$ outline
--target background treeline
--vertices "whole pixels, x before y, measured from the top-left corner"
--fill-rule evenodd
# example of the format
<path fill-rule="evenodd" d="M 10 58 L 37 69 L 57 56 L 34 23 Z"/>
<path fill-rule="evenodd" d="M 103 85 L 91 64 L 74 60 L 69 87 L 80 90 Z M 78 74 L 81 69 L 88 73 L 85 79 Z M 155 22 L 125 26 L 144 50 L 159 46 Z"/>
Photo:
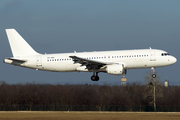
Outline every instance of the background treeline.
<path fill-rule="evenodd" d="M 86 84 L 82 85 L 64 85 L 56 84 L 58 85 L 44 84 L 37 84 L 33 83 L 33 84 L 29 83 L 25 84 L 8 84 L 4 82 L 0 82 L 0 105 L 98 105 L 96 106 L 101 105 L 99 106 L 106 105 L 129 105 L 133 106 L 138 105 L 152 105 L 153 95 L 151 90 L 150 84 L 144 85 L 143 85 L 139 83 L 135 83 L 127 84 L 126 86 L 114 85 L 90 85 Z M 156 97 L 156 105 L 170 105 L 179 106 L 180 104 L 180 86 L 173 86 L 166 88 L 162 85 L 157 91 L 158 93 Z"/>

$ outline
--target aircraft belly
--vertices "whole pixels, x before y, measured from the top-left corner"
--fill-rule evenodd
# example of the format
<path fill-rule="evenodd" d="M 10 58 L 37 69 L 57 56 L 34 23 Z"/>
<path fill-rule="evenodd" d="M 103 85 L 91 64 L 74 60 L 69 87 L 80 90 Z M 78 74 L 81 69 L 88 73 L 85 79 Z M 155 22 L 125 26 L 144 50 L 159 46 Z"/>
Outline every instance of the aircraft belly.
<path fill-rule="evenodd" d="M 128 69 L 134 69 L 147 68 L 151 67 L 152 65 L 150 61 L 145 59 L 134 59 L 133 61 L 129 61 L 127 64 Z"/>
<path fill-rule="evenodd" d="M 63 63 L 62 62 L 58 62 L 56 63 L 52 63 L 44 66 L 46 70 L 56 72 L 72 72 L 76 70 L 76 65 Z"/>

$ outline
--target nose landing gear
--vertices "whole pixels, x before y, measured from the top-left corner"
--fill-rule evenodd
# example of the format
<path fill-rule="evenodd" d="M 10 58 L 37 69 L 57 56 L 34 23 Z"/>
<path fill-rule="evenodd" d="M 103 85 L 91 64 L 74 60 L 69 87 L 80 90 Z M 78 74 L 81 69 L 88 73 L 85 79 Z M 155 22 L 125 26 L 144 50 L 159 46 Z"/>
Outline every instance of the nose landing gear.
<path fill-rule="evenodd" d="M 156 78 L 156 75 L 154 67 L 152 67 L 151 70 L 151 74 L 152 78 Z"/>

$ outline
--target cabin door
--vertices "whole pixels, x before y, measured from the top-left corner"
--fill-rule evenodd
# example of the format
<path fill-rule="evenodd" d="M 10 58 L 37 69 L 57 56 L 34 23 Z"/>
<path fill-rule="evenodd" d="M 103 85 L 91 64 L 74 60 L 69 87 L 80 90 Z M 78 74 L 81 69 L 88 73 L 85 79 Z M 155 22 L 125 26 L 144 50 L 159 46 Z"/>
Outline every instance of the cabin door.
<path fill-rule="evenodd" d="M 155 51 L 152 51 L 151 49 L 150 57 L 150 61 L 156 61 L 156 56 Z"/>
<path fill-rule="evenodd" d="M 42 65 L 42 57 L 40 56 L 39 55 L 36 59 L 36 65 L 37 67 L 41 67 Z"/>

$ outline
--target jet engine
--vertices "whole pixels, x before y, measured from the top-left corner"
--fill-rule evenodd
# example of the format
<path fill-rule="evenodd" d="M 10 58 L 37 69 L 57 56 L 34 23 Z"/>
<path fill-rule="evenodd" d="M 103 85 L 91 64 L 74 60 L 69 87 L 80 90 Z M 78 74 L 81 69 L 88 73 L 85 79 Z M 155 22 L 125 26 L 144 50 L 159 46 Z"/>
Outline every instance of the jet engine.
<path fill-rule="evenodd" d="M 115 64 L 113 65 L 107 65 L 106 71 L 108 74 L 117 75 L 125 75 L 126 73 L 126 69 L 124 69 L 124 65 L 122 64 Z"/>

